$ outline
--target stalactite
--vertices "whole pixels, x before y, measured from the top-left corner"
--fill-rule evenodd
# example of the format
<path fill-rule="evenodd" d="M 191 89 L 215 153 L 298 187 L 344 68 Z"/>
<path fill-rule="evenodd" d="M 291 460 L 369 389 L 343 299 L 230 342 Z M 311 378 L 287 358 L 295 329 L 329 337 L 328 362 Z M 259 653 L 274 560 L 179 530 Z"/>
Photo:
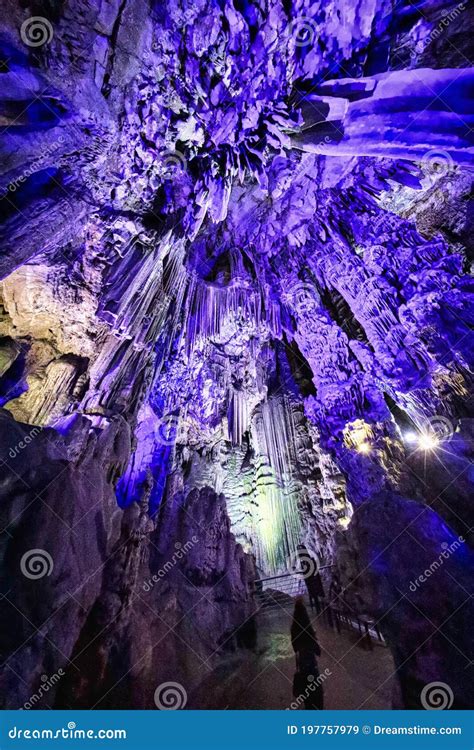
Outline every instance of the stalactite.
<path fill-rule="evenodd" d="M 237 325 L 240 319 L 245 323 L 250 322 L 257 332 L 264 324 L 274 336 L 278 337 L 281 333 L 280 308 L 268 293 L 268 289 L 253 289 L 251 283 L 237 279 L 232 280 L 228 287 L 219 287 L 193 279 L 189 286 L 188 293 L 191 299 L 188 313 L 187 336 L 189 351 L 192 352 L 198 339 L 212 339 L 221 340 L 228 332 L 228 325 Z"/>

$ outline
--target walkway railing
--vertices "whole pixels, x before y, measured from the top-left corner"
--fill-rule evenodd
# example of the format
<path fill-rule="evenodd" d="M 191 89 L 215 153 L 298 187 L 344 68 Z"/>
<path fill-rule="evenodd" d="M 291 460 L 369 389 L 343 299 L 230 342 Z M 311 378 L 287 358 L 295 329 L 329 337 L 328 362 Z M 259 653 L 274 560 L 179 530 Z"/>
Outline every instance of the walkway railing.
<path fill-rule="evenodd" d="M 295 598 L 298 596 L 306 596 L 307 590 L 304 571 L 293 571 L 258 579 L 254 581 L 254 590 L 257 597 L 261 602 L 263 607 L 267 609 L 273 606 L 276 608 L 284 602 L 287 603 L 287 597 Z M 328 564 L 319 567 L 318 570 L 329 569 L 334 566 Z"/>
<path fill-rule="evenodd" d="M 257 579 L 254 581 L 255 589 L 260 590 L 271 588 L 282 591 L 289 591 L 293 590 L 290 581 L 296 582 L 298 588 L 299 588 L 306 592 L 305 577 L 305 571 L 296 571 L 287 572 L 273 576 Z M 327 564 L 318 566 L 318 571 L 329 569 L 335 566 L 332 564 Z"/>
<path fill-rule="evenodd" d="M 262 610 L 273 612 L 285 611 L 290 614 L 293 607 L 293 600 L 300 595 L 309 598 L 304 572 L 295 571 L 258 579 L 254 581 L 254 592 Z M 358 631 L 363 638 L 360 642 L 372 650 L 372 638 L 377 637 L 381 643 L 385 643 L 376 622 L 368 615 L 356 613 L 344 600 L 341 595 L 330 601 L 324 597 L 319 597 L 316 606 L 316 611 L 331 629 L 335 628 L 338 634 L 345 628 L 351 631 Z M 333 565 L 319 566 L 319 571 L 332 568 Z M 314 600 L 309 602 L 310 607 L 315 604 Z"/>

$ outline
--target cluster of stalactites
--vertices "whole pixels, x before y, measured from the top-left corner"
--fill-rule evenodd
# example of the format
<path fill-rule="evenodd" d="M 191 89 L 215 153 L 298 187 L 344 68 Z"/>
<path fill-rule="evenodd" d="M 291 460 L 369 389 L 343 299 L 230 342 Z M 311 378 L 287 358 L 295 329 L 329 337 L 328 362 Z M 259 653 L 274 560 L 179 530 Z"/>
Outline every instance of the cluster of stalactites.
<path fill-rule="evenodd" d="M 248 420 L 247 442 L 233 446 L 231 456 L 226 463 L 223 487 L 233 532 L 255 554 L 258 567 L 263 573 L 270 575 L 286 571 L 291 563 L 291 557 L 301 539 L 301 519 L 297 508 L 301 490 L 294 474 L 297 460 L 294 454 L 296 441 L 292 409 L 284 395 L 264 400 L 249 417 L 244 411 L 236 425 L 241 425 L 244 420 Z M 234 408 L 242 407 L 241 401 L 237 400 Z"/>
<path fill-rule="evenodd" d="M 221 287 L 193 278 L 188 287 L 188 301 L 186 336 L 188 352 L 193 351 L 198 340 L 212 340 L 221 342 L 228 339 L 243 329 L 247 329 L 250 334 L 261 332 L 263 327 L 278 339 L 281 335 L 281 324 L 280 307 L 272 298 L 267 287 L 248 283 L 235 278 L 227 287 Z"/>

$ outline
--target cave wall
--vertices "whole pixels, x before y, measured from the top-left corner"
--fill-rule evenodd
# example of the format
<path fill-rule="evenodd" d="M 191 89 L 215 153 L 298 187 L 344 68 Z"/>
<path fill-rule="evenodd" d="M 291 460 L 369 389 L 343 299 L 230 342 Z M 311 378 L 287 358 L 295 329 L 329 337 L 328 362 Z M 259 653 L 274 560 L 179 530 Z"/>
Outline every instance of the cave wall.
<path fill-rule="evenodd" d="M 2 528 L 8 529 L 2 540 L 2 657 L 9 657 L 1 672 L 2 708 L 83 708 L 154 707 L 154 692 L 167 679 L 182 682 L 190 691 L 203 675 L 203 663 L 209 659 L 209 669 L 222 648 L 236 649 L 238 628 L 252 616 L 254 607 L 250 584 L 255 576 L 252 557 L 246 556 L 231 534 L 223 496 L 206 489 L 175 495 L 163 505 L 158 519 L 149 519 L 147 498 L 123 511 L 118 507 L 113 486 L 122 473 L 131 448 L 130 430 L 124 418 L 117 416 L 94 428 L 86 416 L 75 417 L 60 430 L 23 425 L 1 410 L 1 434 Z M 60 674 L 61 680 L 31 705 L 31 695 L 36 695 L 45 677 Z"/>
<path fill-rule="evenodd" d="M 469 275 L 472 109 L 468 94 L 473 79 L 466 40 L 473 23 L 472 8 L 453 5 L 447 25 L 445 2 L 392 3 L 387 0 L 361 0 L 346 7 L 342 0 L 245 3 L 66 0 L 18 5 L 7 0 L 1 28 L 0 326 L 5 590 L 14 612 L 2 646 L 9 706 L 19 707 L 39 679 L 65 664 L 67 675 L 48 705 L 89 707 L 106 693 L 104 707 L 151 707 L 153 681 L 173 675 L 192 682 L 196 662 L 179 638 L 198 644 L 199 656 L 211 656 L 252 613 L 251 580 L 289 570 L 298 543 L 304 543 L 314 558 L 335 565 L 357 609 L 377 616 L 400 669 L 399 705 L 418 705 L 411 686 L 444 677 L 460 704 L 473 702 L 466 692 L 473 643 L 465 624 L 471 620 L 472 524 L 468 498 L 472 490 L 472 280 Z M 441 573 L 455 580 L 441 606 L 429 586 L 411 592 L 410 581 L 454 539 L 463 538 Z M 35 584 L 14 574 L 26 546 L 49 550 L 55 565 L 52 575 Z M 151 592 L 139 587 L 196 534 L 200 540 Z M 403 437 L 408 429 L 440 440 L 442 453 L 415 450 Z M 88 576 L 77 600 L 67 596 Z M 81 663 L 82 681 L 68 662 Z"/>

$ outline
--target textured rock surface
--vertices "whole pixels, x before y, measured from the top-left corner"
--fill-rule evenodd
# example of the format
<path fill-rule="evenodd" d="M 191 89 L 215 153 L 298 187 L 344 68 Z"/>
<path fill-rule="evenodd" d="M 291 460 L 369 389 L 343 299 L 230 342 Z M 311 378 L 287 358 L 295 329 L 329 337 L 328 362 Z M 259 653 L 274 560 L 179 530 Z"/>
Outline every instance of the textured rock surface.
<path fill-rule="evenodd" d="M 356 608 L 379 618 L 400 670 L 398 704 L 419 705 L 419 686 L 439 678 L 450 685 L 458 703 L 465 702 L 472 650 L 467 623 L 472 569 L 472 427 L 473 289 L 467 261 L 471 250 L 472 66 L 467 39 L 473 25 L 472 7 L 463 4 L 392 2 L 387 0 L 263 2 L 70 0 L 18 5 L 7 0 L 1 26 L 0 309 L 0 388 L 4 449 L 2 504 L 6 572 L 11 574 L 26 547 L 51 550 L 56 567 L 42 582 L 13 578 L 12 625 L 4 631 L 4 673 L 11 706 L 26 701 L 39 677 L 73 661 L 54 698 L 60 705 L 153 707 L 153 684 L 163 678 L 192 682 L 197 659 L 207 659 L 253 611 L 248 580 L 287 570 L 301 541 L 318 560 L 336 564 Z M 456 579 L 441 607 L 428 584 L 409 605 L 398 597 L 456 534 L 463 536 L 462 549 L 445 564 L 442 575 Z M 139 587 L 195 535 L 200 539 L 150 592 L 137 595 Z M 423 513 L 415 536 L 426 538 L 424 557 L 415 560 L 409 529 L 418 509 Z M 424 437 L 441 444 L 433 451 L 418 447 Z M 39 36 L 31 37 L 31 16 L 40 17 Z M 415 447 L 404 437 L 409 430 L 419 436 Z"/>
<path fill-rule="evenodd" d="M 180 680 L 190 690 L 203 673 L 203 663 L 211 665 L 222 648 L 236 647 L 236 630 L 254 611 L 248 583 L 255 577 L 251 560 L 233 540 L 222 496 L 208 489 L 171 497 L 162 507 L 158 523 L 151 522 L 145 505 L 133 505 L 124 514 L 117 506 L 113 487 L 130 451 L 130 433 L 124 420 L 118 416 L 101 428 L 93 429 L 88 419 L 80 416 L 60 435 L 52 430 L 18 424 L 3 411 L 1 456 L 5 462 L 0 477 L 7 501 L 2 505 L 2 527 L 9 527 L 2 544 L 2 656 L 11 655 L 1 674 L 3 708 L 20 708 L 41 685 L 41 676 L 64 672 L 61 682 L 39 700 L 35 707 L 113 708 L 131 706 L 153 708 L 155 688 L 166 679 Z M 31 557 L 32 548 L 40 551 L 39 570 Z M 21 440 L 26 443 L 17 456 L 11 457 Z M 40 575 L 42 563 L 47 566 L 46 584 Z"/>

